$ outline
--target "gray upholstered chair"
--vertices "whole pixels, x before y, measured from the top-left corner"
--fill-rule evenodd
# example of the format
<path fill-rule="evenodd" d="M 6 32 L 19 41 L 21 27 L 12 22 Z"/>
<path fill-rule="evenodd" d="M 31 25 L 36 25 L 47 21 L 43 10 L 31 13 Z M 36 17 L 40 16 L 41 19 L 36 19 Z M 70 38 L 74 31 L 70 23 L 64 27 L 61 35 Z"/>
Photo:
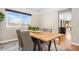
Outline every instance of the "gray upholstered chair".
<path fill-rule="evenodd" d="M 43 28 L 43 32 L 52 32 L 52 29 L 48 28 Z"/>
<path fill-rule="evenodd" d="M 22 50 L 25 51 L 33 51 L 33 42 L 31 38 L 30 33 L 27 31 L 21 31 L 20 35 L 21 33 L 21 36 L 23 45 Z"/>
<path fill-rule="evenodd" d="M 23 46 L 22 43 L 23 45 L 22 40 L 20 33 L 20 29 L 17 29 L 16 31 L 18 40 L 19 42 L 19 49 L 20 51 Z"/>

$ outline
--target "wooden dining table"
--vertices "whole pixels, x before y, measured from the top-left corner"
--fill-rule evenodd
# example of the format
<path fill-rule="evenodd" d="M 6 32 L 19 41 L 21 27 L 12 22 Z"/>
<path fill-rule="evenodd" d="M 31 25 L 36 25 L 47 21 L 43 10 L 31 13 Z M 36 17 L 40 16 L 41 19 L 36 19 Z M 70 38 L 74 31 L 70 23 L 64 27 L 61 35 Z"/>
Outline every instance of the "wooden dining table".
<path fill-rule="evenodd" d="M 57 50 L 57 48 L 55 40 L 57 38 L 59 38 L 60 41 L 60 37 L 64 35 L 63 34 L 50 32 L 30 32 L 30 35 L 40 41 L 45 42 L 49 42 L 48 47 L 48 51 L 50 51 L 51 43 L 53 39 L 54 43 L 54 45 L 56 52 Z"/>

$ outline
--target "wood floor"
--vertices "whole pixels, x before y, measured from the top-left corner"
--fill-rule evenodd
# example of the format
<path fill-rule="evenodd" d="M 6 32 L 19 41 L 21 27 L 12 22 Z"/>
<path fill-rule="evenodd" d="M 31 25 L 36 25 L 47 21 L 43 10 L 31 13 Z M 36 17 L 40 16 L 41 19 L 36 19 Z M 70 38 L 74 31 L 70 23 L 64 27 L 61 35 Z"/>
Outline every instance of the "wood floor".
<path fill-rule="evenodd" d="M 65 47 L 68 49 L 72 51 L 79 51 L 79 46 L 75 45 L 76 44 L 71 44 L 70 47 Z"/>
<path fill-rule="evenodd" d="M 61 40 L 60 41 L 56 40 L 56 43 L 63 48 L 65 48 L 69 50 L 70 51 L 79 51 L 79 45 L 75 44 L 72 43 L 71 40 L 72 42 L 71 35 L 71 31 L 67 31 L 66 35 L 65 35 L 60 38 Z M 58 42 L 59 42 L 59 43 L 58 44 Z"/>
<path fill-rule="evenodd" d="M 60 45 L 58 46 L 61 46 L 69 50 L 70 51 L 79 51 L 79 45 L 74 44 L 69 40 L 63 38 L 65 37 L 61 38 Z"/>

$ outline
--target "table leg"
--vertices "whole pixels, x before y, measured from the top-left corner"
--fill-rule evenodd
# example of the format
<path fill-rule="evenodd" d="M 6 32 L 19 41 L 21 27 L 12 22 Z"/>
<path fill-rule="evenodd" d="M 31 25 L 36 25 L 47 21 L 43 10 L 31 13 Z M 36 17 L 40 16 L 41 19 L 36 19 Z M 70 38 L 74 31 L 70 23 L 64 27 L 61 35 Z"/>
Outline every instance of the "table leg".
<path fill-rule="evenodd" d="M 56 43 L 54 38 L 54 44 L 56 52 L 57 50 L 57 48 Z"/>
<path fill-rule="evenodd" d="M 51 43 L 51 42 L 50 40 L 48 47 L 48 51 L 50 51 Z"/>
<path fill-rule="evenodd" d="M 59 36 L 59 40 L 58 44 L 60 45 L 61 39 L 60 41 L 60 37 Z"/>

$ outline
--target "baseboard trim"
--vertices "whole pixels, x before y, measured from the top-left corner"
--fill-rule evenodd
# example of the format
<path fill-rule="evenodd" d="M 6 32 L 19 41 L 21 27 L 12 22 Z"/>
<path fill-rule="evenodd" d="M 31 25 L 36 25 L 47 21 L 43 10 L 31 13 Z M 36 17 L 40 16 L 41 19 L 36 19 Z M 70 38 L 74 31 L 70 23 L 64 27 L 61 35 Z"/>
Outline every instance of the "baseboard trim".
<path fill-rule="evenodd" d="M 71 44 L 77 46 L 79 46 L 79 44 L 77 43 L 72 42 Z"/>
<path fill-rule="evenodd" d="M 19 40 L 16 39 L 12 39 L 8 40 L 4 40 L 0 41 L 0 45 L 12 42 L 17 41 Z"/>

